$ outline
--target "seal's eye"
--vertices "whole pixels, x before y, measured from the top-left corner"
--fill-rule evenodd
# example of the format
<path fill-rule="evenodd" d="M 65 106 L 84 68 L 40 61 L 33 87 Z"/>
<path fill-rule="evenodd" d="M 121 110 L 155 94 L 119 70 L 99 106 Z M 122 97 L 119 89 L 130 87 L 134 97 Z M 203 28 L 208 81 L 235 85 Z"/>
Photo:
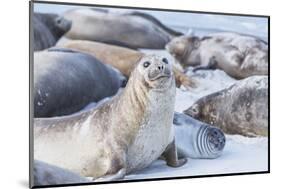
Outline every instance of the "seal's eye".
<path fill-rule="evenodd" d="M 143 65 L 146 69 L 150 64 L 150 62 L 147 61 L 143 63 Z"/>
<path fill-rule="evenodd" d="M 162 61 L 166 64 L 168 64 L 168 62 L 167 58 L 163 58 Z"/>
<path fill-rule="evenodd" d="M 60 18 L 58 19 L 57 20 L 57 24 L 60 24 L 62 21 L 62 19 Z"/>

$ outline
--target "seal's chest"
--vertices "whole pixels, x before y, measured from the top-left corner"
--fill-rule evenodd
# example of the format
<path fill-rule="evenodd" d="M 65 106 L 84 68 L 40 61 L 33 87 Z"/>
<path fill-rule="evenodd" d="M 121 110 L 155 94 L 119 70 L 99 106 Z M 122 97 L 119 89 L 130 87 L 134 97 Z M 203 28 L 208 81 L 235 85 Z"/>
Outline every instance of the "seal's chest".
<path fill-rule="evenodd" d="M 160 95 L 160 98 L 156 100 L 155 98 L 153 101 L 154 103 L 149 106 L 148 110 L 145 115 L 142 123 L 139 130 L 133 143 L 128 150 L 128 171 L 139 169 L 146 167 L 159 157 L 163 153 L 167 146 L 173 139 L 173 130 L 172 123 L 174 107 L 174 102 L 173 97 L 169 98 L 168 96 L 162 97 Z"/>

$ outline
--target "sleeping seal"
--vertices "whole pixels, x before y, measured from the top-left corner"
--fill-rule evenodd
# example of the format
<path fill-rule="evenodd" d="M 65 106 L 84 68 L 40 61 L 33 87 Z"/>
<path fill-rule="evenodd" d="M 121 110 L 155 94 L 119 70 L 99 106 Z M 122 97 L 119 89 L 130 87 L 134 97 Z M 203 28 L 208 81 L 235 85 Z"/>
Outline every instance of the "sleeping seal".
<path fill-rule="evenodd" d="M 187 157 L 196 159 L 198 158 L 211 159 L 219 157 L 222 153 L 225 145 L 225 138 L 224 134 L 220 129 L 194 119 L 191 117 L 184 114 L 175 112 L 174 115 L 173 124 L 175 128 L 175 135 L 178 154 L 179 158 Z"/>
<path fill-rule="evenodd" d="M 71 26 L 71 21 L 70 21 L 66 19 L 61 16 L 55 14 L 39 13 L 34 13 L 33 16 L 32 20 L 33 32 L 33 45 L 34 51 L 42 50 L 50 47 L 54 46 L 59 39 L 68 31 L 70 30 Z"/>
<path fill-rule="evenodd" d="M 60 47 L 73 49 L 82 52 L 90 54 L 94 56 L 102 62 L 110 65 L 114 67 L 127 77 L 129 77 L 132 71 L 139 61 L 145 54 L 139 51 L 133 50 L 128 48 L 111 45 L 106 44 L 97 42 L 82 40 L 68 40 L 56 45 Z M 195 87 L 195 83 L 186 75 L 182 72 L 173 64 L 173 70 L 175 77 L 177 87 L 180 87 L 181 85 L 186 88 Z"/>
<path fill-rule="evenodd" d="M 253 76 L 240 81 L 226 89 L 206 96 L 200 99 L 188 109 L 184 111 L 184 113 L 204 122 L 212 125 L 217 126 L 222 129 L 225 133 L 232 134 L 240 134 L 246 136 L 268 136 L 268 76 Z"/>
<path fill-rule="evenodd" d="M 173 30 L 165 26 L 158 20 L 151 15 L 139 12 L 123 13 L 110 12 L 106 10 L 92 9 L 74 9 L 64 13 L 64 17 L 72 21 L 73 24 L 70 30 L 66 35 L 67 38 L 73 39 L 88 40 L 102 42 L 126 47 L 135 48 L 164 49 L 165 46 L 173 37 L 178 36 L 183 34 Z"/>
<path fill-rule="evenodd" d="M 201 69 L 212 69 L 216 68 L 224 70 L 229 75 L 237 79 L 241 79 L 255 75 L 268 75 L 268 44 L 260 39 L 250 36 L 234 33 L 223 33 L 218 33 L 210 35 L 201 39 L 195 36 L 182 36 L 175 38 L 169 43 L 165 47 L 185 69 L 188 66 L 197 66 L 194 71 Z"/>
<path fill-rule="evenodd" d="M 109 66 L 102 63 L 98 60 L 90 55 L 67 49 L 57 48 L 53 48 L 46 51 L 34 52 L 34 59 L 34 117 L 48 117 L 66 115 L 79 111 L 90 102 L 96 102 L 106 97 L 114 95 L 122 85 L 125 78 L 118 72 Z"/>
<path fill-rule="evenodd" d="M 111 99 L 100 105 L 95 109 L 68 116 L 53 118 L 34 118 L 34 158 L 64 168 L 87 177 L 94 177 L 95 181 L 109 181 L 123 178 L 127 174 L 139 170 L 148 166 L 162 154 L 166 160 L 168 166 L 177 167 L 182 165 L 188 160 L 184 159 L 178 160 L 177 153 L 175 145 L 174 132 L 172 124 L 175 100 L 175 81 L 172 73 L 171 64 L 162 57 L 152 55 L 143 57 L 139 62 L 138 66 L 134 69 L 124 90 Z"/>

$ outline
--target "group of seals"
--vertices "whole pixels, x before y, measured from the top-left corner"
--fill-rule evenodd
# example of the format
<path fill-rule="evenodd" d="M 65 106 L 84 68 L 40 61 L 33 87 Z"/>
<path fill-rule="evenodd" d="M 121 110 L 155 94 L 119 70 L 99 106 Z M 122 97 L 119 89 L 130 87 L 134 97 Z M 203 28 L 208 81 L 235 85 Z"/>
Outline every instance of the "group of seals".
<path fill-rule="evenodd" d="M 105 64 L 108 64 L 114 67 L 127 77 L 129 77 L 132 71 L 139 61 L 145 54 L 139 51 L 133 50 L 128 48 L 96 42 L 83 40 L 67 40 L 57 45 L 57 46 L 71 49 L 82 52 L 87 53 L 95 57 Z M 172 64 L 177 87 L 183 86 L 186 88 L 195 87 L 194 82 L 186 75 L 180 70 L 173 65 Z"/>
<path fill-rule="evenodd" d="M 68 31 L 70 30 L 71 26 L 71 21 L 70 21 L 66 19 L 61 16 L 55 14 L 39 13 L 34 13 L 32 18 L 33 34 L 33 47 L 34 51 L 42 50 L 50 47 L 54 46 L 59 39 Z"/>
<path fill-rule="evenodd" d="M 129 48 L 167 49 L 184 68 L 189 65 L 197 66 L 194 70 L 210 68 L 220 68 L 233 77 L 239 79 L 254 75 L 268 75 L 268 56 L 267 43 L 254 37 L 231 33 L 220 33 L 201 38 L 193 36 L 175 37 L 183 34 L 167 27 L 150 15 L 141 12 L 113 13 L 103 9 L 75 9 L 64 13 L 65 19 L 56 15 L 34 14 L 34 46 L 36 51 L 51 47 L 67 31 L 66 37 L 71 39 L 54 48 L 34 53 L 34 114 L 34 152 L 35 162 L 34 176 L 36 185 L 55 184 L 74 182 L 87 182 L 88 180 L 79 176 L 93 177 L 95 181 L 110 181 L 124 178 L 126 174 L 145 168 L 161 156 L 168 165 L 174 167 L 182 166 L 190 158 L 216 158 L 221 155 L 225 145 L 225 137 L 222 131 L 231 134 L 241 134 L 246 136 L 267 135 L 268 112 L 267 93 L 267 76 L 250 77 L 222 91 L 202 98 L 182 114 L 174 113 L 175 95 L 175 83 L 179 86 L 189 87 L 194 84 L 188 77 L 171 64 L 167 58 L 143 53 Z M 96 107 L 76 113 L 89 103 L 101 101 Z M 117 93 L 125 80 L 115 68 L 129 79 L 125 88 Z M 46 29 L 46 38 L 37 34 Z M 114 97 L 101 103 L 102 99 L 110 96 Z M 54 116 L 62 116 L 53 118 L 41 118 Z"/>
<path fill-rule="evenodd" d="M 162 155 L 169 166 L 176 167 L 183 165 L 187 161 L 186 158 L 178 160 L 175 144 L 174 131 L 172 126 L 175 101 L 175 82 L 172 70 L 171 65 L 165 58 L 153 55 L 143 57 L 139 62 L 138 66 L 134 69 L 124 90 L 110 100 L 107 101 L 96 108 L 73 115 L 57 118 L 34 118 L 34 158 L 64 168 L 84 176 L 94 177 L 95 181 L 108 181 L 123 178 L 126 174 L 146 167 Z"/>
<path fill-rule="evenodd" d="M 239 81 L 233 85 L 228 88 L 223 90 L 206 96 L 200 99 L 191 106 L 191 107 L 184 111 L 184 113 L 193 117 L 194 118 L 212 125 L 218 126 L 220 128 L 226 133 L 231 134 L 238 134 L 251 137 L 256 136 L 268 136 L 268 76 L 253 76 L 240 81 Z"/>
<path fill-rule="evenodd" d="M 92 56 L 79 52 L 68 49 L 58 48 L 51 48 L 51 49 L 34 53 L 34 117 L 48 117 L 65 115 L 73 113 L 80 110 L 91 102 L 96 102 L 106 97 L 111 96 L 117 93 L 118 89 L 122 86 L 125 79 L 120 73 L 113 68 L 102 63 Z"/>
<path fill-rule="evenodd" d="M 103 9 L 98 9 L 79 9 L 69 10 L 62 15 L 67 19 L 72 21 L 72 26 L 70 30 L 66 35 L 67 38 L 73 39 L 88 40 L 102 42 L 126 47 L 135 48 L 164 49 L 165 46 L 173 37 L 178 36 L 183 34 L 173 30 L 169 28 L 163 24 L 158 20 L 151 15 L 139 12 L 119 13 L 113 12 Z"/>
<path fill-rule="evenodd" d="M 209 69 L 218 68 L 223 70 L 231 76 L 237 79 L 241 79 L 255 75 L 268 75 L 268 44 L 262 40 L 252 36 L 249 36 L 236 33 L 226 32 L 216 33 L 201 38 L 194 36 L 182 36 L 174 38 L 171 42 L 166 45 L 166 49 L 171 53 L 184 68 L 188 66 L 199 66 L 193 71 L 200 69 Z"/>

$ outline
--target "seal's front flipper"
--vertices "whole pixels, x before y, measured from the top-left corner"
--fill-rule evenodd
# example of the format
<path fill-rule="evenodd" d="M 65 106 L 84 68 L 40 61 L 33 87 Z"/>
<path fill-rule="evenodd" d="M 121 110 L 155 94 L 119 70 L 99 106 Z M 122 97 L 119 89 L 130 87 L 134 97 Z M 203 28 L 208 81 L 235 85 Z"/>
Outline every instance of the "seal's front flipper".
<path fill-rule="evenodd" d="M 162 155 L 162 156 L 166 161 L 167 165 L 173 167 L 179 167 L 183 165 L 187 162 L 187 158 L 179 159 L 178 160 L 177 149 L 175 144 L 175 140 L 174 139 L 172 143 L 168 145 L 166 149 Z"/>
<path fill-rule="evenodd" d="M 174 65 L 173 67 L 173 72 L 175 76 L 176 84 L 176 85 L 179 89 L 181 85 L 182 86 L 186 89 L 192 88 L 196 88 L 197 86 L 196 81 L 194 81 L 194 80 L 190 78 L 177 68 Z"/>
<path fill-rule="evenodd" d="M 218 64 L 218 63 L 215 58 L 214 56 L 210 58 L 208 64 L 206 65 L 197 66 L 191 71 L 194 72 L 195 72 L 199 70 L 203 70 L 216 69 Z"/>
<path fill-rule="evenodd" d="M 117 180 L 123 179 L 125 177 L 126 173 L 126 169 L 125 168 L 121 168 L 123 169 L 120 169 L 117 173 L 109 175 L 103 176 L 105 177 L 100 177 L 96 179 L 94 179 L 94 182 L 107 182 Z"/>

